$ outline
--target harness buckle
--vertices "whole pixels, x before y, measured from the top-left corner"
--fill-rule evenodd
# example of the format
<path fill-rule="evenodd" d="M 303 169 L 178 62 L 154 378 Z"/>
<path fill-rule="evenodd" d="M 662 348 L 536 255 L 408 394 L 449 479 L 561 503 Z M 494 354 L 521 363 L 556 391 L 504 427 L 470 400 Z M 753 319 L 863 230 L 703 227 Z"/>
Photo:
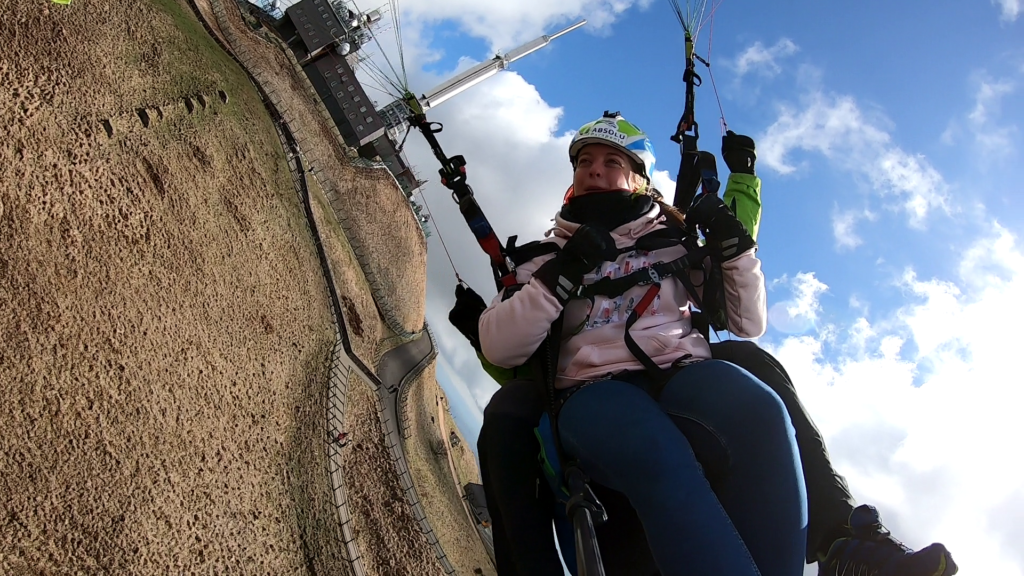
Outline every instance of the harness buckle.
<path fill-rule="evenodd" d="M 645 268 L 649 276 L 649 279 L 646 279 L 638 283 L 638 285 L 643 285 L 656 284 L 660 283 L 662 279 L 660 275 L 655 268 L 654 265 L 651 265 Z"/>

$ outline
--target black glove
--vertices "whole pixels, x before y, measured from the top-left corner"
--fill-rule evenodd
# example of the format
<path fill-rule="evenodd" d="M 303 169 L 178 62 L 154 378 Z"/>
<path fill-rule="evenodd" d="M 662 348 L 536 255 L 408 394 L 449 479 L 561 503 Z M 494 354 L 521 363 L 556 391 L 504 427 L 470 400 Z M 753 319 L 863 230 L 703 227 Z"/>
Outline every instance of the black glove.
<path fill-rule="evenodd" d="M 584 224 L 572 235 L 556 256 L 540 266 L 533 276 L 549 288 L 563 306 L 582 283 L 583 276 L 604 262 L 613 261 L 618 257 L 618 250 L 610 233 L 602 228 Z"/>
<path fill-rule="evenodd" d="M 727 261 L 732 259 L 756 245 L 749 233 L 738 219 L 718 195 L 704 194 L 697 201 L 691 209 L 686 214 L 687 221 L 704 229 L 706 240 L 720 261 Z"/>
<path fill-rule="evenodd" d="M 755 144 L 752 138 L 743 135 L 739 135 L 729 129 L 722 139 L 722 156 L 731 172 L 754 175 L 756 157 L 755 148 Z"/>
<path fill-rule="evenodd" d="M 449 314 L 449 321 L 454 326 L 469 340 L 474 349 L 480 352 L 479 331 L 479 319 L 482 313 L 486 308 L 486 304 L 482 298 L 470 288 L 458 284 L 455 291 L 456 295 L 456 302 Z"/>

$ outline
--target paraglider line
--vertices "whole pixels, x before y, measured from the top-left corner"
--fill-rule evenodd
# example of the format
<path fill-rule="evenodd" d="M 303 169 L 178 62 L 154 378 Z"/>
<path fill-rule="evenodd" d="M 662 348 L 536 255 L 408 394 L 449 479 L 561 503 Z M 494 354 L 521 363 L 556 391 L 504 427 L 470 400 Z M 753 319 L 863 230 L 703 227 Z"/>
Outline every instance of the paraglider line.
<path fill-rule="evenodd" d="M 382 56 L 394 75 L 396 81 L 400 78 L 405 80 L 399 89 L 407 90 L 407 77 L 405 69 L 402 67 L 402 74 L 399 75 L 391 61 L 388 57 L 374 31 L 369 27 L 367 27 L 367 31 L 380 51 Z M 364 13 L 359 7 L 355 0 L 350 0 L 353 6 L 358 13 Z M 394 85 L 398 89 L 397 82 L 390 82 L 391 78 L 388 77 L 390 83 Z M 404 55 L 403 57 L 403 67 L 404 65 Z"/>
<path fill-rule="evenodd" d="M 694 39 L 703 28 L 704 25 L 710 23 L 710 25 L 713 29 L 713 22 L 714 16 L 718 9 L 721 5 L 724 0 L 719 0 L 713 7 L 707 19 L 699 23 L 697 30 L 697 34 L 694 35 Z"/>
<path fill-rule="evenodd" d="M 706 63 L 713 88 L 720 111 L 720 118 L 722 135 L 724 136 L 728 129 L 727 123 L 724 116 L 724 111 L 714 78 L 711 66 L 711 58 L 714 24 L 714 13 L 721 4 L 720 0 L 712 11 L 710 18 L 708 49 L 708 57 Z"/>
<path fill-rule="evenodd" d="M 463 283 L 448 249 L 441 233 L 440 227 L 435 225 L 434 229 L 437 233 L 439 239 L 446 254 L 458 282 Z M 424 205 L 427 209 L 428 213 L 432 215 L 432 210 L 427 201 L 425 192 L 421 192 L 420 196 L 423 201 Z"/>

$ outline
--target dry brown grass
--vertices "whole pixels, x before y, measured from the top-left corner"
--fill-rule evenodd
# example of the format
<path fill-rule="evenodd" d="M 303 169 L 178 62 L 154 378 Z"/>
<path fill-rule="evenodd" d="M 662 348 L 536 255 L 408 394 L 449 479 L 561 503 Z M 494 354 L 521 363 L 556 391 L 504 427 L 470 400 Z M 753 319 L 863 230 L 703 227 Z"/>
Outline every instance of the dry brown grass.
<path fill-rule="evenodd" d="M 461 501 L 462 483 L 473 481 L 461 477 L 458 486 L 452 477 L 445 450 L 447 439 L 442 438 L 437 420 L 437 398 L 443 394 L 436 381 L 435 366 L 433 362 L 427 369 L 409 384 L 408 409 L 410 413 L 411 437 L 404 443 L 411 474 L 427 516 L 445 552 L 459 574 L 472 574 L 475 568 L 481 568 L 484 574 L 495 574 L 476 529 L 467 516 Z M 459 454 L 462 448 L 469 452 L 464 440 L 456 450 L 456 468 L 466 465 L 464 455 Z M 449 414 L 448 431 L 457 430 Z M 475 461 L 472 465 L 473 473 L 466 473 L 477 480 Z"/>
<path fill-rule="evenodd" d="M 332 331 L 323 281 L 276 135 L 250 82 L 176 0 L 76 2 L 70 6 L 20 0 L 0 2 L 0 126 L 7 139 L 0 155 L 0 398 L 0 515 L 0 573 L 349 573 L 326 470 L 322 423 Z M 251 47 L 265 57 L 279 92 L 289 94 L 309 149 L 326 151 L 320 167 L 338 184 L 360 242 L 376 254 L 403 254 L 401 261 L 373 258 L 386 293 L 410 331 L 423 326 L 425 242 L 399 188 L 379 171 L 352 168 L 284 58 L 250 34 Z M 356 433 L 344 467 L 361 548 L 372 574 L 427 574 L 441 571 L 406 504 L 385 449 L 372 391 L 354 380 L 347 421 Z M 354 351 L 368 364 L 385 329 L 340 228 L 313 185 L 314 210 L 348 318 Z M 201 12 L 211 17 L 208 0 L 196 0 Z"/>
<path fill-rule="evenodd" d="M 179 4 L 169 1 L 76 2 L 69 6 L 21 0 L 4 3 L 0 31 L 0 130 L 5 135 L 0 164 L 0 398 L 0 573 L 349 573 L 333 507 L 322 444 L 327 360 L 333 338 L 322 276 L 275 133 L 249 81 Z M 208 106 L 188 111 L 182 98 L 204 93 Z M 144 128 L 136 108 L 147 108 L 151 127 Z M 108 120 L 114 134 L 108 138 L 100 120 Z M 218 89 L 230 96 L 226 105 L 216 97 Z"/>
<path fill-rule="evenodd" d="M 348 496 L 352 513 L 357 542 L 368 573 L 372 576 L 396 576 L 438 574 L 444 573 L 430 545 L 419 529 L 398 479 L 395 467 L 389 456 L 379 417 L 379 405 L 375 393 L 363 381 L 354 379 L 350 384 L 345 425 L 353 440 L 344 450 L 344 472 L 348 482 Z"/>
<path fill-rule="evenodd" d="M 211 5 L 209 0 L 195 0 L 193 4 L 199 10 L 200 16 L 207 24 L 222 46 L 228 46 L 227 39 L 217 22 Z"/>
<path fill-rule="evenodd" d="M 457 426 L 449 410 L 445 409 L 444 414 L 446 421 L 446 428 L 450 433 L 453 429 L 459 437 L 460 441 L 459 446 L 451 450 L 454 463 L 460 483 L 460 487 L 468 483 L 481 483 L 479 467 L 476 458 L 461 431 Z"/>
<path fill-rule="evenodd" d="M 380 320 L 370 289 L 348 242 L 316 179 L 308 176 L 307 181 L 314 215 L 330 265 L 349 331 L 350 341 L 354 352 L 367 366 L 373 366 L 377 347 L 386 332 L 390 333 Z"/>
<path fill-rule="evenodd" d="M 264 88 L 282 97 L 288 104 L 290 126 L 302 141 L 303 151 L 336 188 L 337 196 L 334 206 L 342 218 L 346 219 L 345 231 L 354 246 L 361 246 L 367 253 L 368 272 L 379 279 L 382 291 L 376 297 L 396 312 L 398 321 L 407 332 L 417 332 L 423 328 L 425 316 L 426 270 L 426 241 L 404 194 L 386 170 L 357 167 L 350 164 L 347 151 L 332 131 L 332 123 L 313 105 L 316 96 L 277 44 L 266 40 L 243 23 L 239 12 L 231 3 L 235 0 L 224 0 L 228 5 L 227 15 L 232 27 L 254 65 L 266 74 Z M 209 6 L 209 0 L 196 0 L 200 6 Z"/>

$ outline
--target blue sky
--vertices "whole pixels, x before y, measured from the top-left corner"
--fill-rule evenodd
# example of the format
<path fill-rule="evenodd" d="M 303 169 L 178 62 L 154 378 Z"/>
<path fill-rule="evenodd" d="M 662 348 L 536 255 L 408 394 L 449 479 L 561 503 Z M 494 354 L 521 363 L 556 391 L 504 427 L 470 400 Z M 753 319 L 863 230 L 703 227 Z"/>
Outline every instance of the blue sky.
<path fill-rule="evenodd" d="M 1021 0 L 967 2 L 792 2 L 770 7 L 753 1 L 725 0 L 716 14 L 711 63 L 728 126 L 757 140 L 764 209 L 758 248 L 769 288 L 770 328 L 760 342 L 783 361 L 826 438 L 836 466 L 860 500 L 877 504 L 895 534 L 916 548 L 940 539 L 951 548 L 965 575 L 1024 575 L 1024 468 L 1018 455 L 1024 434 L 1019 415 L 1024 381 L 1017 363 L 1024 291 L 1024 202 L 1019 171 L 1024 143 L 1024 25 Z M 667 2 L 619 0 L 401 0 L 405 58 L 411 89 L 420 94 L 461 69 L 583 17 L 591 23 L 427 114 L 446 126 L 438 138 L 447 153 L 467 156 L 470 182 L 500 237 L 540 238 L 572 177 L 566 152 L 572 130 L 612 108 L 651 134 L 658 157 L 658 187 L 670 190 L 679 154 L 669 139 L 682 110 L 682 32 Z M 446 321 L 453 300 L 454 274 L 439 240 L 444 237 L 460 275 L 489 300 L 494 292 L 487 263 L 436 176 L 437 164 L 418 135 L 411 135 L 406 150 L 421 176 L 432 181 L 422 190 L 436 228 L 429 250 L 428 317 L 442 349 L 437 373 L 461 428 L 472 442 L 480 425 L 480 411 L 497 386 L 479 369 L 471 349 Z M 720 149 L 719 110 L 707 70 L 699 70 L 706 80 L 697 97 L 702 149 Z M 698 38 L 698 52 L 707 56 L 709 28 Z M 394 36 L 382 36 L 383 52 L 394 55 Z"/>

